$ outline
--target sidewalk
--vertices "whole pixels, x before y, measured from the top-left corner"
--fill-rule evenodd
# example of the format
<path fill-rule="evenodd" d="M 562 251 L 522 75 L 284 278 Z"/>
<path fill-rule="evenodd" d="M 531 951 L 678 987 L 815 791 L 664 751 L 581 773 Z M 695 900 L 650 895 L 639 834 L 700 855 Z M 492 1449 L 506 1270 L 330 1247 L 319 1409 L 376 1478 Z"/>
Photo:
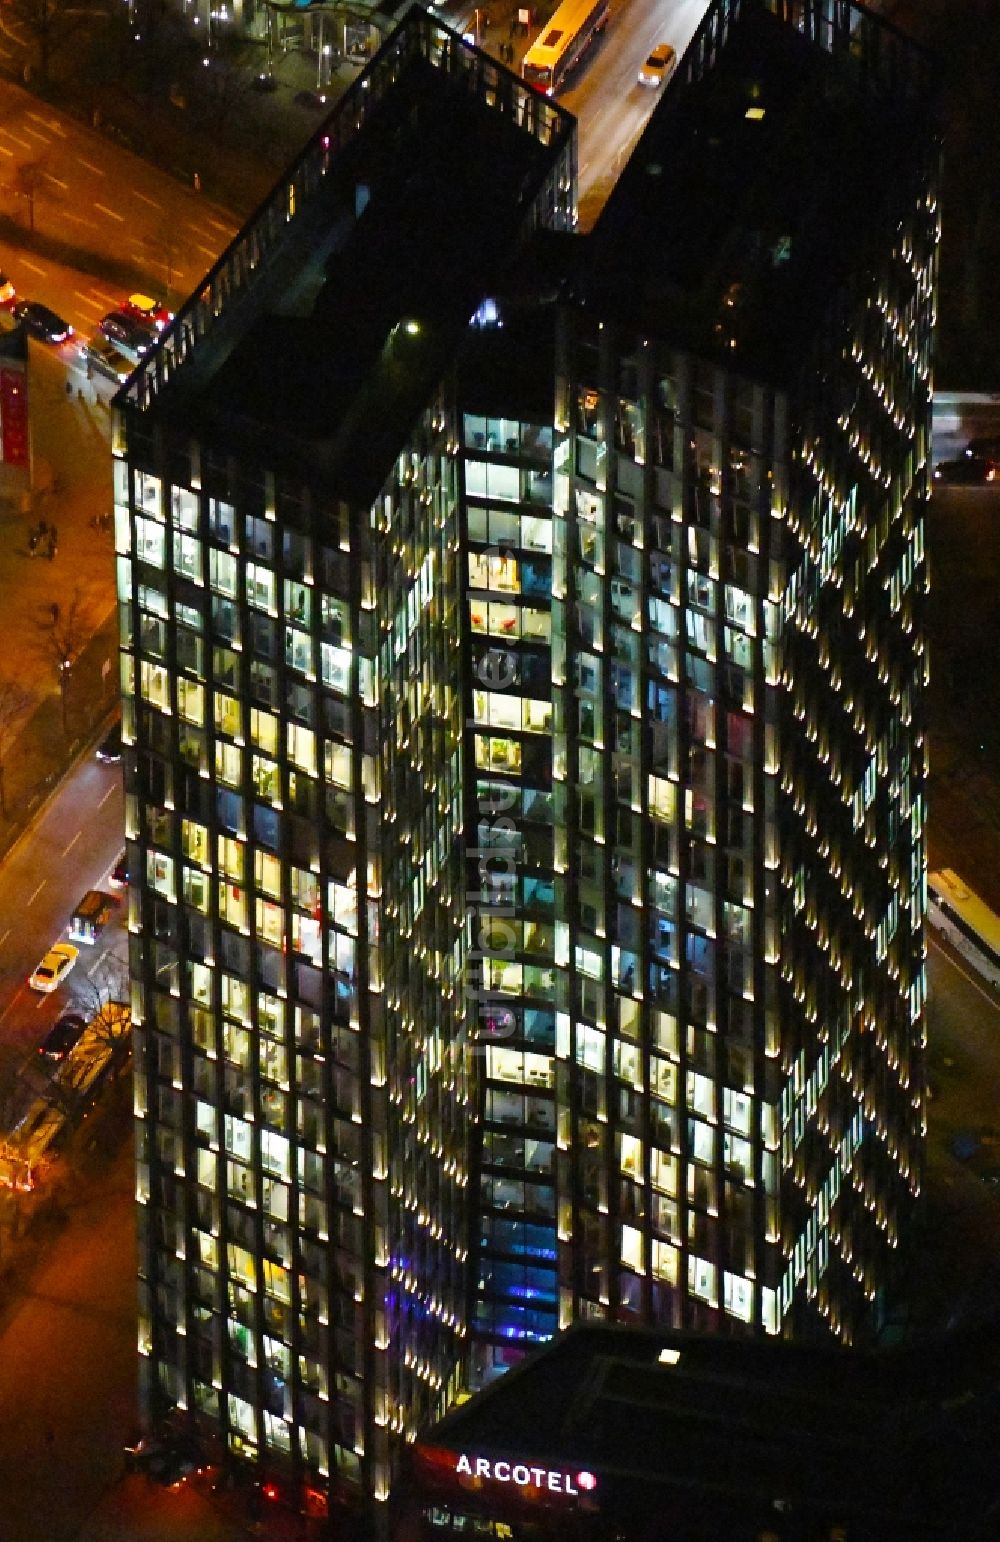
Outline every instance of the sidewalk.
<path fill-rule="evenodd" d="M 63 360 L 33 345 L 29 365 L 29 402 L 37 483 L 28 513 L 0 504 L 0 602 L 3 624 L 0 678 L 15 680 L 32 693 L 32 707 L 11 736 L 4 759 L 8 817 L 0 817 L 0 858 L 10 848 L 47 794 L 107 717 L 118 695 L 117 633 L 112 532 L 95 530 L 90 521 L 111 508 L 109 421 L 107 409 L 89 388 L 83 401 L 76 393 L 82 377 L 67 371 Z M 66 728 L 64 732 L 58 670 L 46 624 L 51 622 L 53 604 L 66 616 L 75 604 L 79 615 L 78 652 L 71 669 L 66 692 Z M 56 557 L 49 561 L 42 546 L 31 557 L 28 532 L 42 520 L 59 531 Z"/>

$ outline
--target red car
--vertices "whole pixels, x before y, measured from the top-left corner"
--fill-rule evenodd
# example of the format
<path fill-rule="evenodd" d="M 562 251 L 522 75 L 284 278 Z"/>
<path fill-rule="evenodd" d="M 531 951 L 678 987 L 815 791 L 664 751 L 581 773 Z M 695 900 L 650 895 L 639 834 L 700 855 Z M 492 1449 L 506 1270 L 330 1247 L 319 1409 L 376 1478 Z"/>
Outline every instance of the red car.
<path fill-rule="evenodd" d="M 141 293 L 134 293 L 120 305 L 119 310 L 126 315 L 155 326 L 158 331 L 164 330 L 174 318 L 174 313 L 167 308 L 160 299 Z"/>

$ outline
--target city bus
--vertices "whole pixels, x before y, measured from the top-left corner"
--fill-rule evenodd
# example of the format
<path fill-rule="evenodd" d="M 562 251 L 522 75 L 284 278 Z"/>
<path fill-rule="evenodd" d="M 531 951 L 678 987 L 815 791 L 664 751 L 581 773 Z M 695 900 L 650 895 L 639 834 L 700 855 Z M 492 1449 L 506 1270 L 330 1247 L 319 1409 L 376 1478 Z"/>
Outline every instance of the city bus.
<path fill-rule="evenodd" d="M 581 58 L 597 35 L 606 27 L 609 17 L 609 0 L 564 0 L 526 53 L 522 63 L 522 77 L 529 84 L 551 96 L 560 89 L 566 77 Z"/>
<path fill-rule="evenodd" d="M 994 987 L 1000 987 L 1000 919 L 951 869 L 943 869 L 928 875 L 928 920 Z"/>

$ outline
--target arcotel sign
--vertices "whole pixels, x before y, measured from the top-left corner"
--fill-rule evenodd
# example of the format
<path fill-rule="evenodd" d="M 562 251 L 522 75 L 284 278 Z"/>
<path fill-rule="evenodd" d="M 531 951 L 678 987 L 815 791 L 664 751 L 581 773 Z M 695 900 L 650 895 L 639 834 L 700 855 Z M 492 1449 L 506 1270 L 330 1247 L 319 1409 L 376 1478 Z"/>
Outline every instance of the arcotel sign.
<path fill-rule="evenodd" d="M 458 1454 L 455 1466 L 456 1475 L 482 1479 L 501 1484 L 509 1484 L 521 1489 L 533 1489 L 576 1497 L 593 1492 L 597 1486 L 597 1478 L 593 1473 L 583 1470 L 556 1469 L 499 1458 L 491 1458 L 463 1452 Z"/>

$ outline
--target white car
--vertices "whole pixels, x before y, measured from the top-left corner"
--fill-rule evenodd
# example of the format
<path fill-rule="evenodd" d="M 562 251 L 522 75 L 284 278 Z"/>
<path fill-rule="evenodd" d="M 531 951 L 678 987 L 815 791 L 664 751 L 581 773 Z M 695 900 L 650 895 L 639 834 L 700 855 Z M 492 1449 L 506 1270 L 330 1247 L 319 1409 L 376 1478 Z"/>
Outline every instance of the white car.
<path fill-rule="evenodd" d="M 28 982 L 31 989 L 43 993 L 51 993 L 58 987 L 74 966 L 79 956 L 79 949 L 67 942 L 57 942 L 51 947 L 32 973 Z"/>
<path fill-rule="evenodd" d="M 672 74 L 677 62 L 677 56 L 674 47 L 667 43 L 661 43 L 651 51 L 638 73 L 638 84 L 658 88 Z"/>

